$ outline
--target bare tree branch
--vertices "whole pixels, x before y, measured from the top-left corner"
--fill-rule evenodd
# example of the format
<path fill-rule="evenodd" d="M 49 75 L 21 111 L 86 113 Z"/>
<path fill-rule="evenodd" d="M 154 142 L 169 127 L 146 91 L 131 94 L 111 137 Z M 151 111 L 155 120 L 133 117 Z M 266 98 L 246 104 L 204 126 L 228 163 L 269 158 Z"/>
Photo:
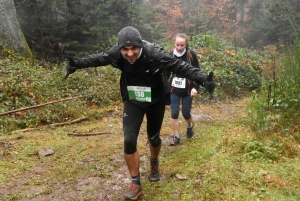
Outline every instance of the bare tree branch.
<path fill-rule="evenodd" d="M 68 135 L 79 136 L 86 136 L 99 135 L 108 134 L 112 134 L 115 132 L 110 131 L 112 132 L 101 132 L 87 133 L 75 133 L 77 132 L 68 133 Z"/>
<path fill-rule="evenodd" d="M 78 98 L 81 98 L 85 96 L 76 96 L 78 97 L 73 97 L 59 100 L 55 101 L 53 101 L 46 103 L 32 106 L 24 108 L 22 108 L 18 109 L 5 112 L 1 113 L 0 112 L 0 116 L 4 116 L 5 115 L 14 113 L 27 110 L 33 109 L 47 105 L 53 104 L 56 103 L 70 100 Z"/>
<path fill-rule="evenodd" d="M 50 127 L 57 126 L 68 125 L 76 123 L 87 119 L 87 117 L 83 117 L 70 121 L 65 122 L 50 124 L 43 127 Z M 20 130 L 14 131 L 17 132 L 26 132 L 34 130 L 41 129 L 38 127 L 36 128 L 28 128 Z"/>

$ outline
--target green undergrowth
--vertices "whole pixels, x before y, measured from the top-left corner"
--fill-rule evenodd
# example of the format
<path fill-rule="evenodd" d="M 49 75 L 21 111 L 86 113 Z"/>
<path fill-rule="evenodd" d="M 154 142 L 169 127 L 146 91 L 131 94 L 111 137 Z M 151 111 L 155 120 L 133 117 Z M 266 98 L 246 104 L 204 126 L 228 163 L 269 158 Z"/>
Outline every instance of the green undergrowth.
<path fill-rule="evenodd" d="M 78 70 L 67 79 L 63 79 L 65 75 L 65 63 L 56 64 L 38 61 L 33 57 L 25 57 L 6 48 L 1 48 L 0 53 L 0 114 L 6 112 L 34 106 L 51 102 L 77 97 L 78 98 L 51 104 L 33 109 L 18 112 L 5 115 L 0 115 L 0 134 L 9 134 L 13 131 L 28 128 L 34 128 L 45 125 L 64 122 L 85 116 L 94 119 L 99 119 L 99 115 L 93 112 L 95 108 L 114 107 L 119 105 L 121 101 L 119 87 L 120 71 L 110 66 L 98 68 L 91 68 Z M 206 35 L 200 34 L 193 37 L 191 44 L 192 49 L 196 52 L 202 69 L 207 74 L 213 70 L 216 83 L 216 88 L 214 92 L 214 100 L 218 101 L 222 101 L 238 97 L 242 97 L 254 90 L 258 90 L 261 85 L 261 71 L 265 52 L 258 52 L 254 50 L 244 49 L 241 48 L 237 49 L 229 42 L 214 35 Z M 197 99 L 206 101 L 210 100 L 209 94 L 201 87 Z"/>
<path fill-rule="evenodd" d="M 296 39 L 294 46 L 288 49 L 282 50 L 282 55 L 278 57 L 279 51 L 276 47 L 270 46 L 269 61 L 265 67 L 265 72 L 263 78 L 263 84 L 260 93 L 253 92 L 251 104 L 249 105 L 248 112 L 250 117 L 248 123 L 253 131 L 258 132 L 260 137 L 259 141 L 264 139 L 265 137 L 274 136 L 275 139 L 273 145 L 280 146 L 275 140 L 279 136 L 290 142 L 290 146 L 285 147 L 289 150 L 295 149 L 293 147 L 299 145 L 300 141 L 299 129 L 300 115 L 299 109 L 300 93 L 299 87 L 300 79 L 300 41 Z"/>
<path fill-rule="evenodd" d="M 67 79 L 63 79 L 66 72 L 64 66 L 53 65 L 51 69 L 40 66 L 35 60 L 25 58 L 14 54 L 8 50 L 7 55 L 5 59 L 0 59 L 0 113 L 32 107 L 53 102 L 54 103 L 35 108 L 24 110 L 9 114 L 0 116 L 0 134 L 8 134 L 15 130 L 27 128 L 34 128 L 45 125 L 49 125 L 60 122 L 64 122 L 85 116 L 96 119 L 101 118 L 101 114 L 93 112 L 95 108 L 99 109 L 116 108 L 120 103 L 120 95 L 118 85 L 120 73 L 117 69 L 104 67 L 97 69 L 93 68 L 85 70 L 79 70 Z M 70 99 L 65 101 L 60 100 Z"/>

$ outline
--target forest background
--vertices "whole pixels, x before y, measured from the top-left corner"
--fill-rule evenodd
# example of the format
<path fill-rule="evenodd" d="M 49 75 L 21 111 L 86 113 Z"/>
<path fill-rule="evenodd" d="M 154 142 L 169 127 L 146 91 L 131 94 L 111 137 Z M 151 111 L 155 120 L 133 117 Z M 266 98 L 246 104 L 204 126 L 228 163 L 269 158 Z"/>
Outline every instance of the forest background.
<path fill-rule="evenodd" d="M 267 45 L 284 45 L 293 43 L 295 36 L 295 25 L 299 25 L 299 3 L 295 0 L 215 0 L 142 0 L 94 0 L 90 1 L 80 0 L 69 0 L 57 1 L 53 0 L 31 1 L 15 0 L 18 18 L 22 30 L 30 48 L 38 58 L 52 62 L 64 61 L 69 56 L 81 56 L 102 51 L 114 44 L 116 40 L 115 36 L 123 26 L 133 26 L 138 29 L 145 40 L 162 45 L 171 39 L 179 32 L 183 32 L 190 36 L 202 33 L 214 33 L 233 42 L 236 47 L 262 48 Z"/>

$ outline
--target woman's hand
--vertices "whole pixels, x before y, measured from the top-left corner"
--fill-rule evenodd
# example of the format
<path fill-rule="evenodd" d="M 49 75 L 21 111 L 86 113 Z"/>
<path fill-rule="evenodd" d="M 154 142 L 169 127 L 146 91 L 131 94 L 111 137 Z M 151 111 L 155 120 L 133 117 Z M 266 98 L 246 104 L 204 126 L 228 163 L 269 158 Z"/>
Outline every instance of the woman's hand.
<path fill-rule="evenodd" d="M 197 96 L 197 90 L 194 88 L 193 87 L 190 94 L 193 98 L 193 96 Z"/>

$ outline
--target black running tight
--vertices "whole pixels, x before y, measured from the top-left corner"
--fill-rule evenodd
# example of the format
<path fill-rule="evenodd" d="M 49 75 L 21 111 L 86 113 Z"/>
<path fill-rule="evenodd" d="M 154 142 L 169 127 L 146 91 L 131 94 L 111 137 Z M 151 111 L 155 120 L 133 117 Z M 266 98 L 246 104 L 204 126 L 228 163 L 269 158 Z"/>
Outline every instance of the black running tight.
<path fill-rule="evenodd" d="M 161 143 L 160 132 L 161 127 L 164 116 L 165 109 L 165 105 L 154 105 L 146 108 L 138 106 L 134 104 L 128 100 L 125 100 L 124 105 L 123 120 L 124 142 L 124 152 L 127 154 L 133 154 L 137 149 L 137 140 L 142 122 L 145 114 L 147 119 L 147 135 L 149 143 L 154 147 L 158 147 Z"/>

